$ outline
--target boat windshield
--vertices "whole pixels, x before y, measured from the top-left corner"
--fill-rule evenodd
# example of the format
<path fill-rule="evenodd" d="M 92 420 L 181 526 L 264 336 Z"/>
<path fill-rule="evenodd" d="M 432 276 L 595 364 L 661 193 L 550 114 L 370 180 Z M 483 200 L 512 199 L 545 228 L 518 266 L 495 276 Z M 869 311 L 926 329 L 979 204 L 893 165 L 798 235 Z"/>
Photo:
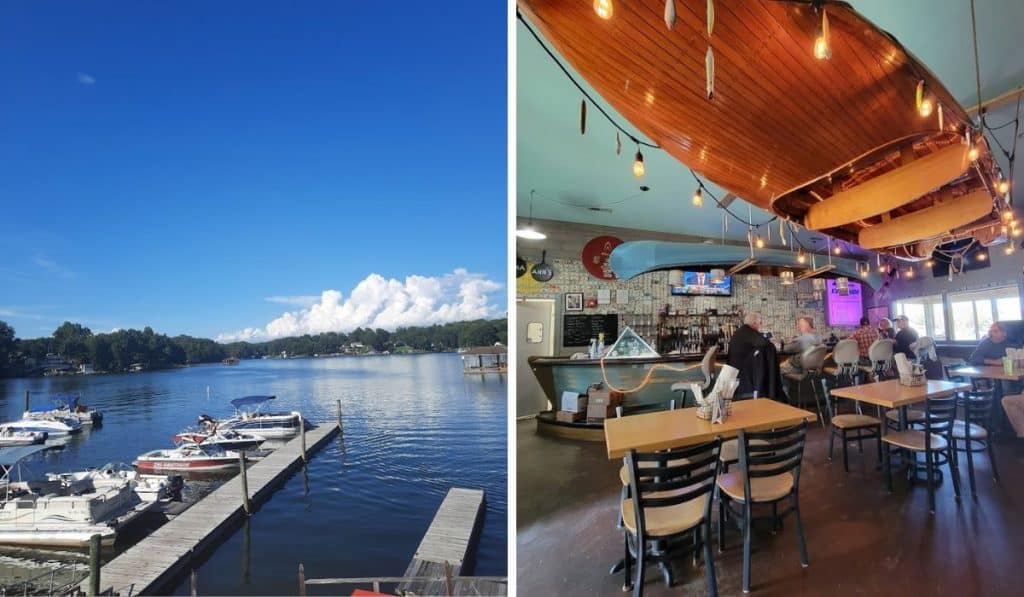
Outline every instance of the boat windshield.
<path fill-rule="evenodd" d="M 238 410 L 243 410 L 245 407 L 253 410 L 259 410 L 263 405 L 271 400 L 276 399 L 276 396 L 269 395 L 254 395 L 252 396 L 247 396 L 231 400 L 231 404 Z"/>

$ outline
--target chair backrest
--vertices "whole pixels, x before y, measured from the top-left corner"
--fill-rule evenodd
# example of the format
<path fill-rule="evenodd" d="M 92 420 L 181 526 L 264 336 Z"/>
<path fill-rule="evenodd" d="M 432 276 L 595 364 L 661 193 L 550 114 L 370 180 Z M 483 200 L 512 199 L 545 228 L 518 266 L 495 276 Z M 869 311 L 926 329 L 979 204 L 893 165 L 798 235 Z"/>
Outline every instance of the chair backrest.
<path fill-rule="evenodd" d="M 949 440 L 955 418 L 957 406 L 957 398 L 953 396 L 939 398 L 930 398 L 926 400 L 925 432 L 926 448 L 930 450 L 932 434 L 943 436 Z"/>
<path fill-rule="evenodd" d="M 929 360 L 938 360 L 934 340 L 930 337 L 925 336 L 919 338 L 914 349 L 918 359 L 922 361 Z"/>
<path fill-rule="evenodd" d="M 670 507 L 706 496 L 705 517 L 709 517 L 712 502 L 711 495 L 715 486 L 719 469 L 719 458 L 721 446 L 721 437 L 708 442 L 685 448 L 643 454 L 632 449 L 626 456 L 626 465 L 629 472 L 638 536 L 645 535 L 644 509 Z M 644 463 L 642 475 L 640 463 Z"/>
<path fill-rule="evenodd" d="M 797 491 L 804 446 L 806 438 L 807 421 L 805 420 L 798 425 L 782 429 L 763 432 L 749 432 L 741 430 L 739 436 L 739 453 L 741 469 L 744 473 L 745 493 L 746 500 L 749 504 L 751 497 L 750 478 L 775 476 L 791 471 L 794 477 L 793 492 Z M 752 440 L 763 440 L 754 444 Z"/>
<path fill-rule="evenodd" d="M 710 387 L 712 383 L 713 369 L 716 357 L 719 349 L 717 344 L 710 347 L 705 354 L 701 362 L 701 369 L 705 378 L 705 388 Z"/>
<path fill-rule="evenodd" d="M 994 389 L 989 388 L 987 389 L 977 389 L 966 392 L 964 399 L 960 403 L 964 407 L 965 421 L 972 424 L 978 425 L 986 429 L 992 429 L 993 418 Z"/>
<path fill-rule="evenodd" d="M 810 347 L 802 353 L 800 362 L 802 369 L 810 371 L 818 371 L 823 367 L 825 358 L 827 354 L 828 350 L 826 346 L 820 345 Z"/>
<path fill-rule="evenodd" d="M 942 366 L 947 380 L 954 380 L 959 381 L 964 380 L 962 376 L 953 374 L 952 370 L 966 365 L 966 362 L 962 360 L 957 360 L 959 361 L 944 362 Z"/>
<path fill-rule="evenodd" d="M 894 342 L 889 339 L 881 338 L 871 344 L 868 352 L 870 360 L 874 363 L 885 361 L 887 361 L 893 357 L 893 350 Z"/>
<path fill-rule="evenodd" d="M 859 349 L 856 339 L 848 338 L 838 342 L 835 346 L 833 352 L 833 357 L 837 365 L 841 367 L 856 366 L 859 361 Z"/>

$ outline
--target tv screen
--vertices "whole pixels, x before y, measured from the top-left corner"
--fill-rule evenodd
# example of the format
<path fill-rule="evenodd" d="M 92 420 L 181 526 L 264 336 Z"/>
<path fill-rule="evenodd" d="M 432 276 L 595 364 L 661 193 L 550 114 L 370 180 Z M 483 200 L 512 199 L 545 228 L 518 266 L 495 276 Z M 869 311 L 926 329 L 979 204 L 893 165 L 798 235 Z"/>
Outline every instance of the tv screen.
<path fill-rule="evenodd" d="M 860 283 L 853 281 L 848 281 L 848 289 L 846 294 L 841 294 L 835 279 L 826 280 L 828 325 L 833 326 L 840 326 L 857 327 L 864 314 L 862 288 Z"/>
<path fill-rule="evenodd" d="M 687 296 L 693 295 L 708 296 L 731 296 L 731 276 L 724 276 L 723 280 L 716 282 L 712 282 L 710 273 L 706 272 L 693 272 L 687 271 L 683 273 L 683 282 L 682 286 L 675 286 L 671 287 L 671 294 Z"/>

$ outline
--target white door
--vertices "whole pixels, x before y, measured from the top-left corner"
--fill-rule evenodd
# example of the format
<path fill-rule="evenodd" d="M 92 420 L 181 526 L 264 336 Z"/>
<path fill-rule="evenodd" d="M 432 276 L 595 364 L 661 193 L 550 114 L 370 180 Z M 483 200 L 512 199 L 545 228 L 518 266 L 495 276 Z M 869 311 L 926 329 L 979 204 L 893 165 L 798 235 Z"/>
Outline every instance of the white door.
<path fill-rule="evenodd" d="M 527 361 L 530 356 L 554 356 L 555 301 L 550 299 L 531 299 L 517 301 L 517 332 L 516 357 L 517 417 L 533 415 L 549 408 L 548 400 Z"/>

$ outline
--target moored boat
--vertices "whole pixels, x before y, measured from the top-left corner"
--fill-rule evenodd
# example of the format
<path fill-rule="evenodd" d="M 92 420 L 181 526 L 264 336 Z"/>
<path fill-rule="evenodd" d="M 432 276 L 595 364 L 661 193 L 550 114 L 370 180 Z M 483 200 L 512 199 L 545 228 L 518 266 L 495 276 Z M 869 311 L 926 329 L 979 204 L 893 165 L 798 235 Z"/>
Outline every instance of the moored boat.
<path fill-rule="evenodd" d="M 80 432 L 81 430 L 81 425 L 77 420 L 71 419 L 42 418 L 36 419 L 32 418 L 28 419 L 23 419 L 0 424 L 0 434 L 7 430 L 27 432 L 47 433 L 49 437 L 64 436 Z"/>
<path fill-rule="evenodd" d="M 123 474 L 111 465 L 95 470 L 61 474 L 49 474 L 44 479 L 24 481 L 20 477 L 20 462 L 45 447 L 41 446 L 0 449 L 0 466 L 4 493 L 0 506 L 0 544 L 43 547 L 86 547 L 93 535 L 99 535 L 103 546 L 113 545 L 119 532 L 149 510 L 163 494 L 160 479 Z M 17 467 L 19 480 L 15 481 L 12 476 Z"/>
<path fill-rule="evenodd" d="M 174 441 L 183 445 L 188 445 L 217 448 L 236 451 L 253 449 L 258 447 L 267 439 L 259 435 L 228 430 L 220 430 L 212 432 L 200 431 L 186 431 L 173 436 Z"/>
<path fill-rule="evenodd" d="M 192 445 L 168 449 L 153 450 L 140 455 L 133 464 L 138 472 L 177 471 L 224 471 L 237 468 L 239 463 L 239 452 L 220 449 L 206 449 L 199 446 Z"/>
<path fill-rule="evenodd" d="M 9 428 L 0 428 L 0 447 L 33 445 L 45 442 L 48 436 L 47 432 L 25 431 L 21 431 Z"/>
<path fill-rule="evenodd" d="M 220 421 L 216 421 L 207 415 L 200 415 L 199 422 L 203 427 L 224 431 L 228 430 L 255 433 L 265 438 L 286 438 L 297 434 L 304 425 L 308 430 L 313 426 L 300 415 L 298 411 L 271 413 L 262 412 L 262 407 L 277 397 L 256 395 L 239 398 L 231 401 L 236 410 L 236 414 L 231 418 Z"/>
<path fill-rule="evenodd" d="M 103 414 L 99 411 L 91 410 L 85 405 L 81 404 L 80 396 L 76 394 L 59 394 L 51 396 L 52 406 L 38 410 L 28 410 L 23 414 L 23 419 L 72 419 L 77 421 L 82 425 L 102 425 Z"/>

